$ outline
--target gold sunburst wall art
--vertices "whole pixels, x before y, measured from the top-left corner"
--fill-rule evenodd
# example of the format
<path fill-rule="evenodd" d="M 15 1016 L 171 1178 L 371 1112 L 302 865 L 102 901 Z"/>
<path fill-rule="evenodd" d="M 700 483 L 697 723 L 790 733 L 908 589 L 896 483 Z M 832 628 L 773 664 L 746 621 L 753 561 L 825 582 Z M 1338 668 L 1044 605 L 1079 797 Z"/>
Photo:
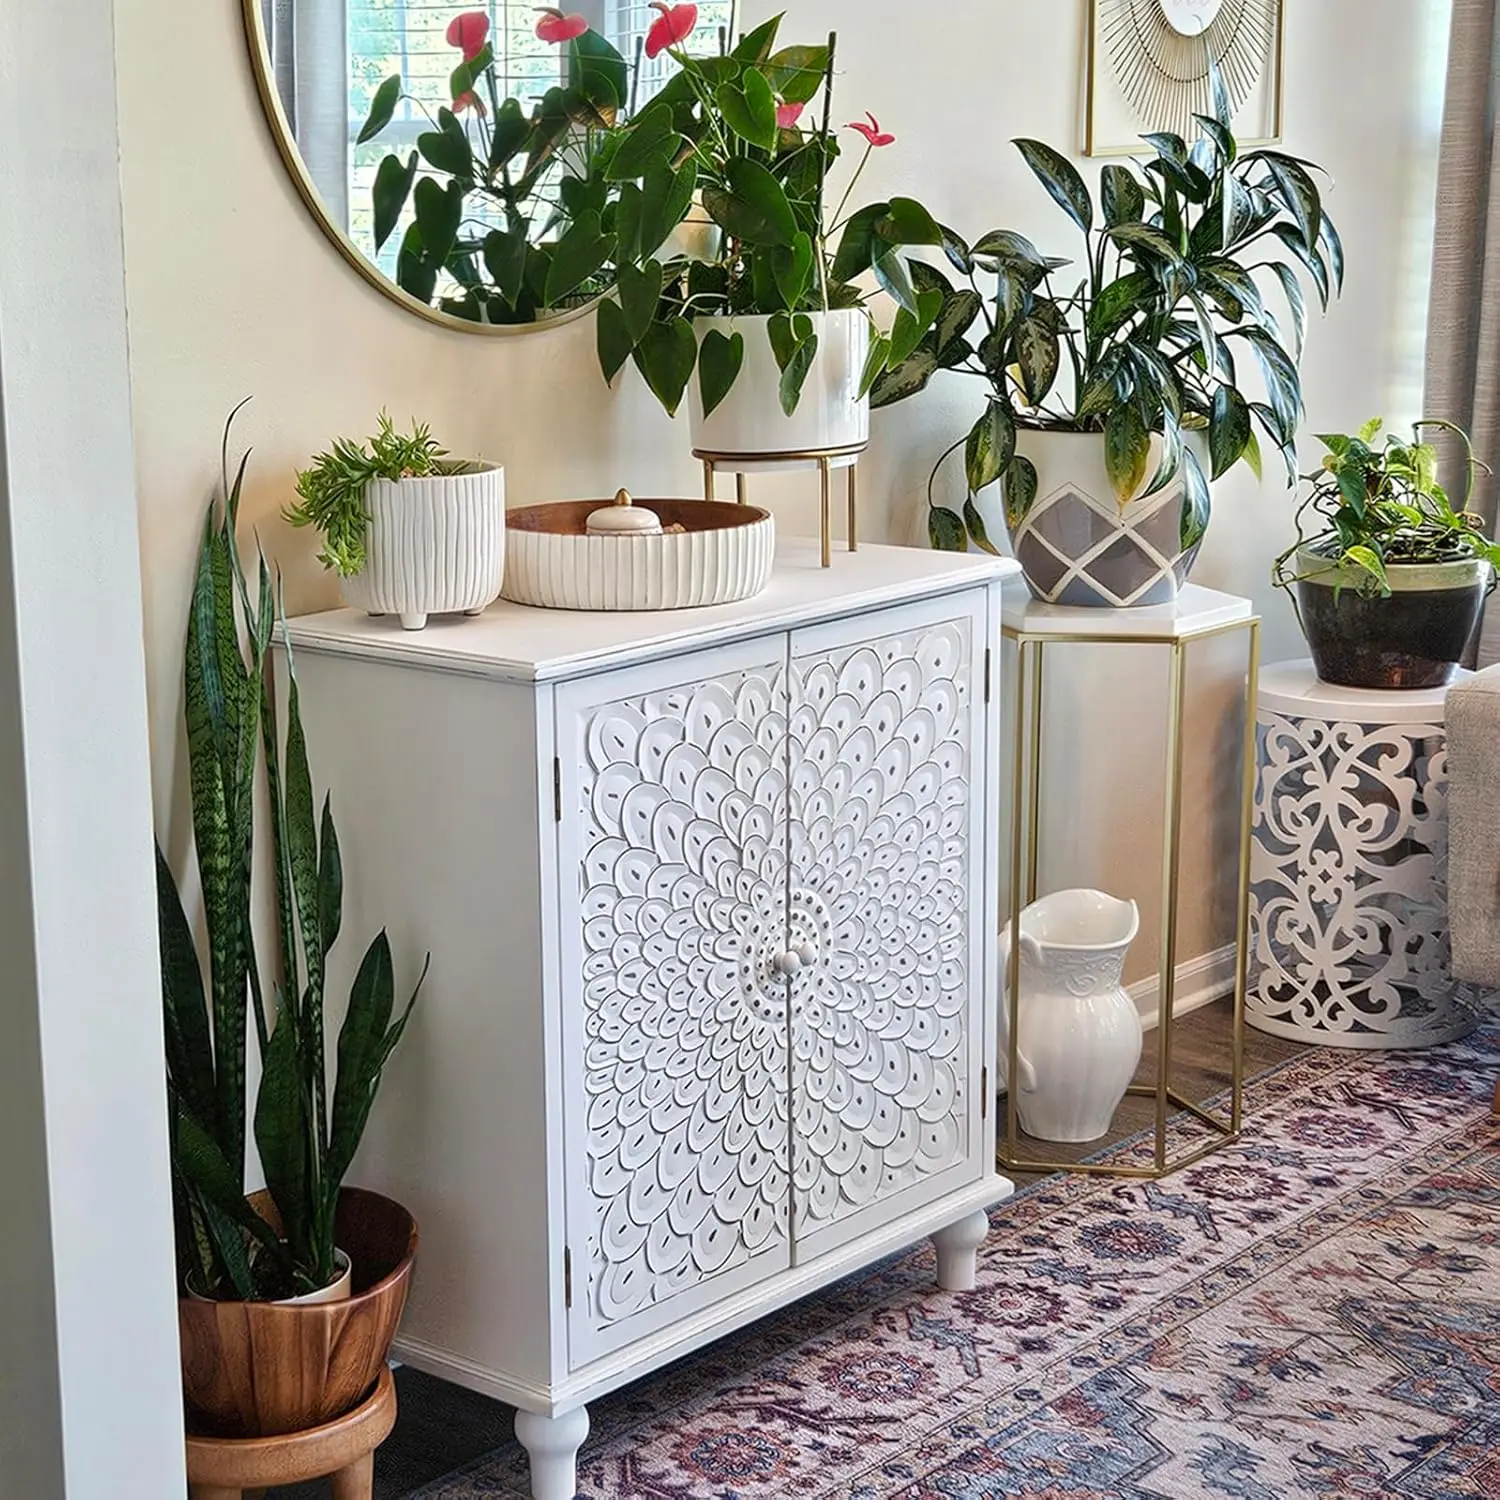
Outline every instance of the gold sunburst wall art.
<path fill-rule="evenodd" d="M 1171 131 L 1191 139 L 1197 131 L 1192 115 L 1210 113 L 1210 66 L 1220 69 L 1234 109 L 1234 129 L 1242 144 L 1263 144 L 1280 140 L 1282 133 L 1285 0 L 1090 0 L 1084 150 L 1090 156 L 1130 154 L 1143 149 L 1138 138 L 1148 132 Z"/>

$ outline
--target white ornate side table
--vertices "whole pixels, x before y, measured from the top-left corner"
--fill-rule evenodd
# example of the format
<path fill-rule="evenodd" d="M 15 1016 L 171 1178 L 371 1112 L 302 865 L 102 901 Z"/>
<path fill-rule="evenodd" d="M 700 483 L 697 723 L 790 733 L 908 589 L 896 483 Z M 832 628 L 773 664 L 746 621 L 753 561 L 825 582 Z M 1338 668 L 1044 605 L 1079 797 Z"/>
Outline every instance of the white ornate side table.
<path fill-rule="evenodd" d="M 1262 675 L 1257 708 L 1257 783 L 1252 864 L 1252 956 L 1246 1020 L 1259 1030 L 1301 1041 L 1353 1048 L 1420 1048 L 1464 1036 L 1474 1026 L 1450 972 L 1446 887 L 1447 838 L 1445 690 L 1372 692 L 1319 682 L 1309 661 L 1270 666 Z"/>

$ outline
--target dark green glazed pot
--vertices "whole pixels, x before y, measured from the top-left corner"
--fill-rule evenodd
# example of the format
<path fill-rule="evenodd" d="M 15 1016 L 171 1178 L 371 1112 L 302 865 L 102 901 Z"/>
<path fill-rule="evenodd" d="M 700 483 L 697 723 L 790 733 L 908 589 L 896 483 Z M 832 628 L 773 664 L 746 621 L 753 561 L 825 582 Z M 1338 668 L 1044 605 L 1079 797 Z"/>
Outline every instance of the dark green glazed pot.
<path fill-rule="evenodd" d="M 1413 690 L 1440 687 L 1451 681 L 1477 626 L 1490 580 L 1489 564 L 1476 559 L 1424 564 L 1394 564 L 1387 567 L 1389 598 L 1359 593 L 1360 571 L 1305 550 L 1297 558 L 1299 613 L 1319 678 L 1335 685 L 1380 690 Z"/>

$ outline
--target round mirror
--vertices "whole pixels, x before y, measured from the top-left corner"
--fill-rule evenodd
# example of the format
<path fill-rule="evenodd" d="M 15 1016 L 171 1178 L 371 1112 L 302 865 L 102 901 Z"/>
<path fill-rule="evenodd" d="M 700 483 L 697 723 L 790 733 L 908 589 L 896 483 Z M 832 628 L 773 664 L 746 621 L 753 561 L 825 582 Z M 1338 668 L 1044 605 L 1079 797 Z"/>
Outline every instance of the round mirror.
<path fill-rule="evenodd" d="M 489 0 L 243 0 L 246 30 L 263 105 L 283 158 L 318 221 L 351 265 L 393 300 L 444 326 L 484 334 L 514 333 L 580 316 L 614 283 L 608 229 L 619 193 L 605 171 L 612 123 L 642 108 L 677 71 L 652 34 L 677 7 L 637 0 L 574 0 L 564 9 Z M 697 6 L 694 51 L 726 48 L 735 26 L 735 0 L 707 0 Z"/>

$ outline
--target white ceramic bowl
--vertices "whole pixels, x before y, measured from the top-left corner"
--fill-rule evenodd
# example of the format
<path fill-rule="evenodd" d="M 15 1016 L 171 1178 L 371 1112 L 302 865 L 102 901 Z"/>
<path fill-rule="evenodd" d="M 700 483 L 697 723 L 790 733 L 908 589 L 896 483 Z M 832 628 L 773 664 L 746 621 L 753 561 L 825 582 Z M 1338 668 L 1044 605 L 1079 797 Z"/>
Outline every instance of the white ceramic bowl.
<path fill-rule="evenodd" d="M 657 512 L 667 530 L 662 534 L 586 535 L 587 516 L 609 502 L 594 500 L 555 503 L 514 510 L 509 515 L 504 598 L 521 604 L 549 608 L 594 611 L 644 611 L 707 607 L 752 597 L 762 591 L 770 580 L 775 547 L 775 524 L 769 512 L 753 506 L 694 500 L 638 500 L 633 503 Z"/>

